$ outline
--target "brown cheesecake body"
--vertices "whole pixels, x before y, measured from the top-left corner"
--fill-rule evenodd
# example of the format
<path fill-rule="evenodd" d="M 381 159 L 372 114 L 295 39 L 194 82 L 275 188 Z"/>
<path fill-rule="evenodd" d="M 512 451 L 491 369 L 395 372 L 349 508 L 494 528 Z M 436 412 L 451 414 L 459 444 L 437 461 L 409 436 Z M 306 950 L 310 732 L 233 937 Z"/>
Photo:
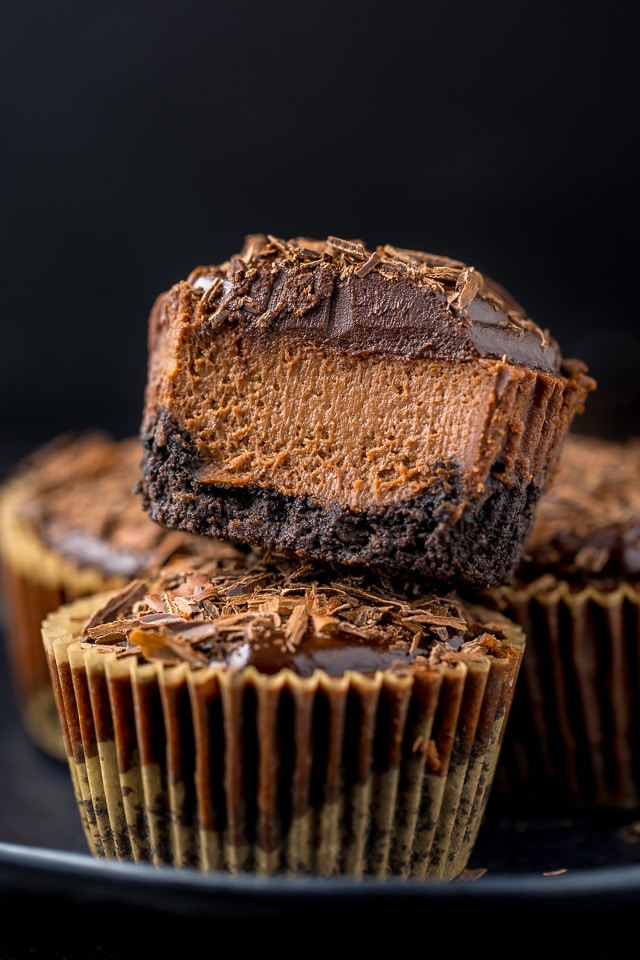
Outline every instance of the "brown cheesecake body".
<path fill-rule="evenodd" d="M 532 323 L 503 289 L 463 263 L 423 253 L 383 247 L 371 252 L 362 243 L 335 239 L 282 241 L 261 236 L 249 237 L 241 253 L 220 266 L 199 268 L 158 298 L 150 318 L 148 378 L 142 432 L 144 451 L 142 495 L 145 507 L 160 524 L 323 561 L 413 575 L 444 584 L 491 585 L 509 580 L 566 432 L 594 385 L 579 362 L 564 361 L 554 340 Z"/>

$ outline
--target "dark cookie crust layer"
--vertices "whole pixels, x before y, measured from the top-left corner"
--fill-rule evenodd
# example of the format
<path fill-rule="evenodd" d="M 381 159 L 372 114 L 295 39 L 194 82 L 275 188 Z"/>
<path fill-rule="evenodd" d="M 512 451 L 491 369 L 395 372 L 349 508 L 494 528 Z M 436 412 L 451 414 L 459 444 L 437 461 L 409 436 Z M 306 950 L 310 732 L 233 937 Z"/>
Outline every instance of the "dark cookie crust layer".
<path fill-rule="evenodd" d="M 461 586 L 483 588 L 511 582 L 520 554 L 520 545 L 531 529 L 540 490 L 529 482 L 506 489 L 498 480 L 492 480 L 493 487 L 477 510 L 467 505 L 454 525 L 450 516 L 459 510 L 461 479 L 455 464 L 443 465 L 442 479 L 421 496 L 391 509 L 362 512 L 324 506 L 306 498 L 289 497 L 262 487 L 238 487 L 201 483 L 192 478 L 198 459 L 193 443 L 162 413 L 158 420 L 158 428 L 143 434 L 144 460 L 144 480 L 141 489 L 143 504 L 152 519 L 163 526 L 254 545 L 288 554 L 351 567 L 364 565 L 390 575 L 405 574 L 442 587 Z"/>

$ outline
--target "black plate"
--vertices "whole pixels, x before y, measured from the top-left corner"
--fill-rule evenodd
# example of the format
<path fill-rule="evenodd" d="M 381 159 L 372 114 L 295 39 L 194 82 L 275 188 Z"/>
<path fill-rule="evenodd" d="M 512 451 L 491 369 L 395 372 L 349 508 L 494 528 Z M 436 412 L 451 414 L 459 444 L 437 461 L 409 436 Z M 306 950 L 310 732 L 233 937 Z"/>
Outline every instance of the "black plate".
<path fill-rule="evenodd" d="M 235 877 L 96 860 L 87 853 L 66 767 L 41 753 L 28 739 L 22 729 L 2 653 L 0 676 L 0 946 L 2 960 L 121 959 L 141 948 L 163 950 L 176 922 L 186 921 L 192 938 L 241 934 L 243 944 L 264 945 L 264 938 L 311 934 L 313 945 L 333 944 L 345 934 L 376 947 L 389 932 L 411 931 L 412 940 L 424 924 L 437 941 L 438 930 L 455 934 L 456 949 L 477 949 L 484 930 L 495 956 L 508 956 L 523 936 L 529 949 L 544 949 L 545 956 L 554 957 L 561 943 L 599 960 L 638 956 L 633 946 L 640 901 L 640 812 L 560 820 L 510 816 L 502 804 L 490 804 L 466 878 L 447 883 Z M 506 923 L 508 938 L 494 936 Z"/>

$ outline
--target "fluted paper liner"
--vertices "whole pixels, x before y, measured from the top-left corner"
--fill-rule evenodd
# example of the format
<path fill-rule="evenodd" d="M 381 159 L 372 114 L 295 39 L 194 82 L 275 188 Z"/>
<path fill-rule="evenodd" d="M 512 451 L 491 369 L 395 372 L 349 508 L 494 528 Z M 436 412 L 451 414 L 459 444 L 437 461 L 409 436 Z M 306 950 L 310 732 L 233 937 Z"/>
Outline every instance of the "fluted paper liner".
<path fill-rule="evenodd" d="M 19 518 L 19 506 L 25 497 L 22 477 L 7 481 L 0 496 L 0 573 L 2 580 L 7 651 L 22 721 L 32 740 L 49 755 L 64 761 L 66 756 L 47 663 L 41 642 L 41 624 L 44 617 L 61 604 L 122 585 L 125 581 L 122 577 L 107 577 L 94 567 L 80 568 L 43 544 L 33 530 Z"/>
<path fill-rule="evenodd" d="M 74 637 L 89 614 L 107 598 L 103 594 L 63 606 L 44 621 L 42 635 L 61 717 L 75 795 L 89 846 L 95 856 L 235 873 L 412 877 L 449 880 L 461 872 L 469 859 L 485 809 L 524 648 L 524 634 L 516 627 L 507 641 L 495 641 L 495 655 L 446 663 L 424 669 L 331 677 L 321 671 L 303 679 L 287 668 L 270 677 L 250 668 L 233 671 L 217 666 L 193 670 L 187 665 L 139 664 L 136 658 L 81 645 Z"/>
<path fill-rule="evenodd" d="M 508 606 L 504 612 L 522 626 L 527 637 L 527 649 L 497 778 L 499 792 L 551 807 L 634 809 L 640 807 L 640 592 L 628 584 L 608 593 L 591 587 L 576 591 L 563 581 L 550 591 L 539 591 L 534 588 L 504 588 L 501 593 Z"/>

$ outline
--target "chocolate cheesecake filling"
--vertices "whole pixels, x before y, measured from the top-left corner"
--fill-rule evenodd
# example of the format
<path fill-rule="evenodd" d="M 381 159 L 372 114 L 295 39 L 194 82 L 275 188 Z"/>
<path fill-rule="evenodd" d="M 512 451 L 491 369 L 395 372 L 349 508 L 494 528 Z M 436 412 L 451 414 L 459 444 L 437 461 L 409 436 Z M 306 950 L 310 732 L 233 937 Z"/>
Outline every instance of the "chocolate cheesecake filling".
<path fill-rule="evenodd" d="M 268 343 L 246 336 L 239 344 L 236 331 L 226 328 L 212 341 L 201 342 L 192 356 L 183 355 L 171 380 L 170 415 L 177 426 L 194 438 L 198 465 L 194 479 L 201 483 L 272 487 L 284 495 L 310 498 L 322 504 L 338 503 L 344 508 L 363 511 L 410 500 L 424 493 L 436 480 L 442 464 L 453 463 L 465 481 L 465 496 L 476 499 L 498 461 L 502 461 L 502 484 L 522 484 L 522 465 L 508 454 L 520 443 L 521 417 L 539 423 L 557 381 L 499 362 L 456 363 L 452 361 L 405 359 L 390 362 L 389 356 L 370 356 L 366 363 L 348 354 L 333 355 L 329 349 L 295 339 Z M 504 400 L 522 393 L 522 403 L 505 417 L 503 409 Z M 535 436 L 544 448 L 547 438 Z"/>
<path fill-rule="evenodd" d="M 266 548 L 350 567 L 364 564 L 388 573 L 407 572 L 419 579 L 445 584 L 465 584 L 470 587 L 506 582 L 519 556 L 518 546 L 531 527 L 539 492 L 532 483 L 509 489 L 500 481 L 504 471 L 499 462 L 489 479 L 481 508 L 464 502 L 464 478 L 455 462 L 436 465 L 432 482 L 424 492 L 405 503 L 358 511 L 328 502 L 324 504 L 311 497 L 286 496 L 272 488 L 249 485 L 238 486 L 204 483 L 193 478 L 193 464 L 199 461 L 193 444 L 164 414 L 160 417 L 157 431 L 145 439 L 148 455 L 144 486 L 151 516 L 161 525 L 224 538 L 233 541 L 255 543 Z M 473 545 L 473 558 L 468 555 L 471 541 Z"/>

